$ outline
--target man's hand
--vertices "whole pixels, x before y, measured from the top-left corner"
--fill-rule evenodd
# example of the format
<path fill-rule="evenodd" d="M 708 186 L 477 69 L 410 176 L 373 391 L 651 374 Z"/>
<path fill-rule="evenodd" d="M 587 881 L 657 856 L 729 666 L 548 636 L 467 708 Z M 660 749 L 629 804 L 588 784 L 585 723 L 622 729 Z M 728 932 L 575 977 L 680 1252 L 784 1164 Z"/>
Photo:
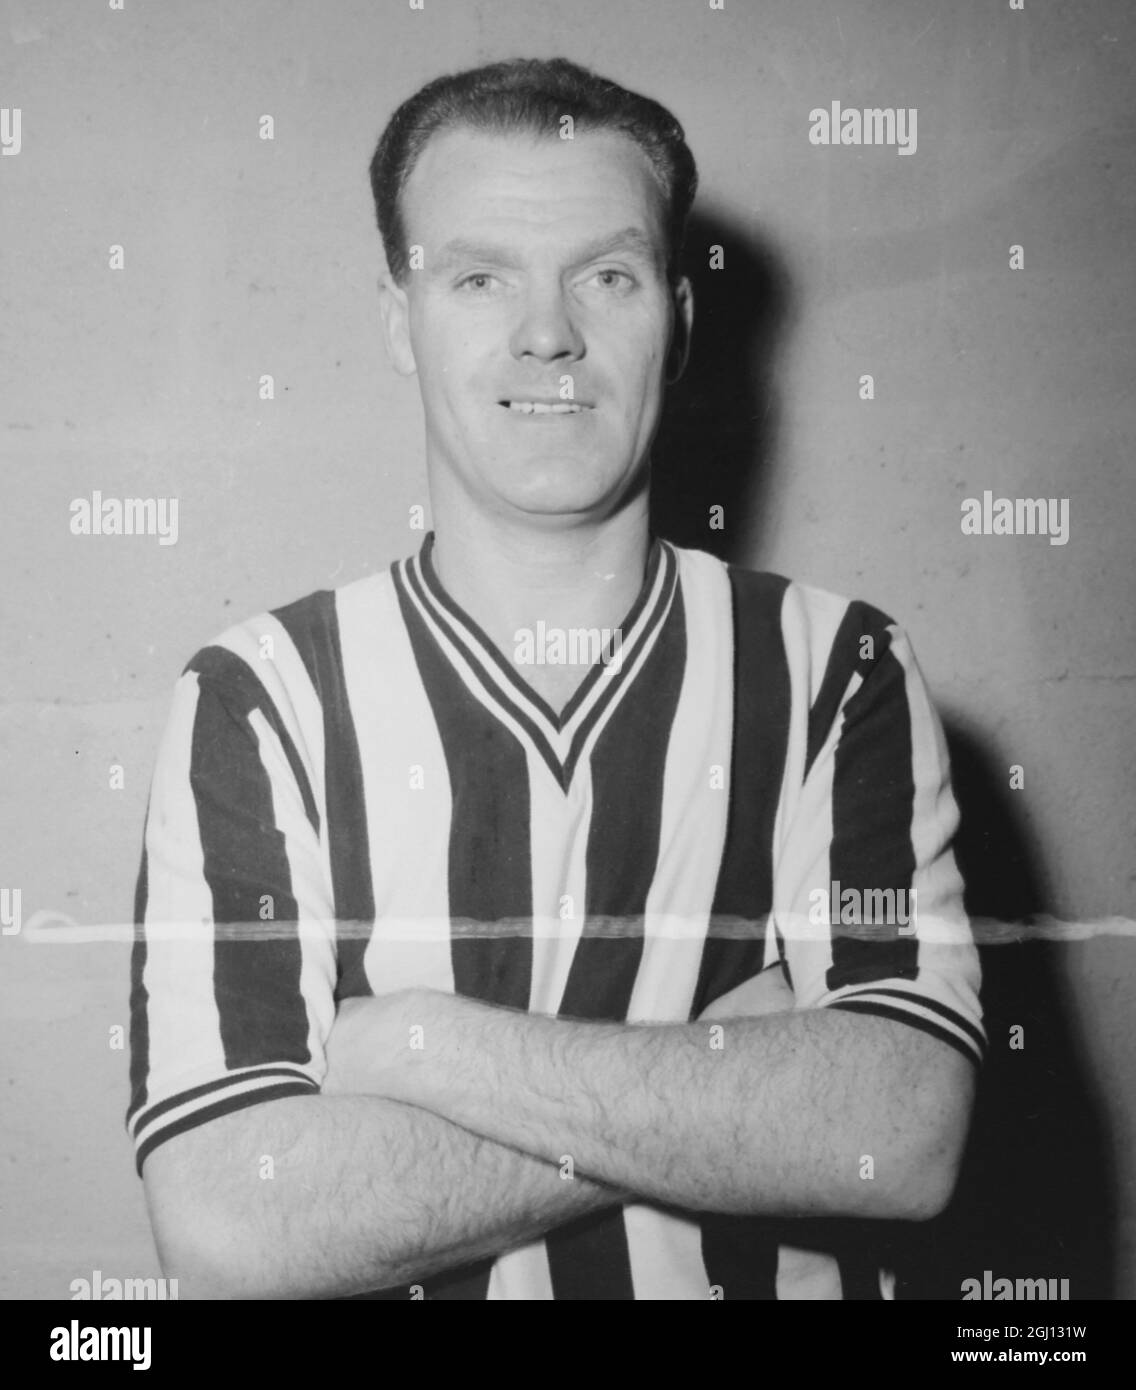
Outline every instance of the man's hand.
<path fill-rule="evenodd" d="M 771 966 L 715 1000 L 699 1015 L 699 1021 L 712 1021 L 736 1018 L 754 1017 L 792 1010 L 795 1006 L 795 999 L 779 966 Z"/>
<path fill-rule="evenodd" d="M 447 1004 L 452 1003 L 452 997 L 437 990 L 407 989 L 384 995 L 349 998 L 340 1003 L 326 1046 L 328 1068 L 322 1088 L 324 1094 L 377 1096 L 419 1104 L 412 1082 L 416 1061 L 422 1060 L 431 1040 L 431 1031 L 440 1025 Z"/>
<path fill-rule="evenodd" d="M 388 1000 L 394 996 L 384 998 L 364 997 L 346 999 L 339 1004 L 334 1022 L 326 1043 L 327 1070 L 322 1086 L 323 1093 L 329 1095 L 374 1095 L 374 1080 L 380 1069 L 376 1058 L 377 1023 L 389 1013 Z"/>

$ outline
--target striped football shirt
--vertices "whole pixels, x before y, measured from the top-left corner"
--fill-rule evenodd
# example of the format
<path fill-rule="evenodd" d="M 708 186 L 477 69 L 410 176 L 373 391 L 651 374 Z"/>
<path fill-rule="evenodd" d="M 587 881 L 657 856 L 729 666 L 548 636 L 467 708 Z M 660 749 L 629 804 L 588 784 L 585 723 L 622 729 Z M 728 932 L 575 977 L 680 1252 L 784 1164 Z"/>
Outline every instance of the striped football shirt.
<path fill-rule="evenodd" d="M 687 1023 L 725 992 L 766 968 L 781 970 L 797 1009 L 836 1008 L 885 1017 L 923 1031 L 979 1062 L 985 1045 L 978 999 L 980 972 L 950 844 L 958 821 L 941 727 L 903 631 L 874 607 L 655 540 L 640 594 L 622 624 L 618 661 L 607 648 L 559 714 L 534 692 L 438 582 L 429 535 L 417 555 L 334 591 L 321 591 L 232 628 L 194 656 L 178 681 L 151 788 L 136 899 L 131 1006 L 131 1097 L 127 1117 L 139 1170 L 156 1145 L 224 1113 L 320 1089 L 337 1002 L 417 985 L 574 1020 Z M 627 1299 L 891 1297 L 869 1237 L 832 1235 L 841 1225 L 693 1213 L 633 1201 L 564 1226 L 502 1257 L 422 1281 L 427 1297 Z M 855 903 L 894 904 L 890 923 Z"/>

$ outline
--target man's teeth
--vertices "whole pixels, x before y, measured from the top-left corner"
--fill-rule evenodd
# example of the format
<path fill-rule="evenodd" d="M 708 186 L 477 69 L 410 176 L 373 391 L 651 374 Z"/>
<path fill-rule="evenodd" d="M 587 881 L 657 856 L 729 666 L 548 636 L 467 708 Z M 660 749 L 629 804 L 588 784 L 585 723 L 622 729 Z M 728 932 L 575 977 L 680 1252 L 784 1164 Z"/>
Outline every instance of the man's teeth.
<path fill-rule="evenodd" d="M 568 402 L 553 404 L 547 404 L 530 401 L 509 401 L 509 410 L 527 414 L 540 413 L 558 413 L 563 414 L 579 412 L 584 408 L 577 403 Z"/>

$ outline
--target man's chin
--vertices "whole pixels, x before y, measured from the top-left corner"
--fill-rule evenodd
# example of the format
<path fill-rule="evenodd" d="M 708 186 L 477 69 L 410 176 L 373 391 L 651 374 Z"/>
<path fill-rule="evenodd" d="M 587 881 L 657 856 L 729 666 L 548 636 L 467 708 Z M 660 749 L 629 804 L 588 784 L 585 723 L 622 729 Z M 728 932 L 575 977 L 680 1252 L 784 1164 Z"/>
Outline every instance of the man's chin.
<path fill-rule="evenodd" d="M 592 519 L 601 520 L 619 509 L 622 500 L 639 491 L 636 480 L 647 476 L 647 467 L 629 470 L 623 460 L 612 461 L 586 452 L 581 456 L 511 458 L 493 457 L 460 469 L 463 478 L 460 490 L 466 494 L 467 505 L 503 516 L 524 517 L 535 523 Z"/>
<path fill-rule="evenodd" d="M 617 495 L 626 481 L 626 477 L 588 476 L 577 462 L 550 469 L 544 466 L 527 474 L 522 470 L 519 476 L 515 475 L 499 490 L 499 496 L 512 509 L 533 516 L 576 516 L 602 514 L 610 509 L 613 497 Z"/>
<path fill-rule="evenodd" d="M 552 526 L 558 521 L 582 520 L 589 518 L 599 519 L 611 512 L 610 493 L 598 497 L 593 495 L 573 496 L 524 495 L 504 498 L 506 510 L 515 515 L 521 515 L 536 523 L 545 522 Z"/>

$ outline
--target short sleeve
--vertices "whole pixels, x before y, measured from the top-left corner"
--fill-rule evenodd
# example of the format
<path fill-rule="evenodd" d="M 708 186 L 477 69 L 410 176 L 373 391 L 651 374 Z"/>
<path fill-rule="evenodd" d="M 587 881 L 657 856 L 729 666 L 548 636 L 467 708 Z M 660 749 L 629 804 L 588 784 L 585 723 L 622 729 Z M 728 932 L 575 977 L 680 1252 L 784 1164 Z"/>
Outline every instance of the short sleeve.
<path fill-rule="evenodd" d="M 221 1115 L 276 1098 L 317 1092 L 326 1072 L 324 1045 L 333 1021 L 336 972 L 332 902 L 310 772 L 300 745 L 249 664 L 219 645 L 199 651 L 177 683 L 151 786 L 136 894 L 131 993 L 131 1097 L 127 1117 L 139 1174 L 147 1154 L 169 1138 Z"/>
<path fill-rule="evenodd" d="M 775 877 L 774 924 L 797 1007 L 834 1007 L 900 1021 L 942 1040 L 978 1063 L 986 1049 L 979 1001 L 980 963 L 963 903 L 963 886 L 951 846 L 958 823 L 943 732 L 907 638 L 900 628 L 868 605 L 850 604 L 812 708 L 804 780 L 783 837 Z"/>

